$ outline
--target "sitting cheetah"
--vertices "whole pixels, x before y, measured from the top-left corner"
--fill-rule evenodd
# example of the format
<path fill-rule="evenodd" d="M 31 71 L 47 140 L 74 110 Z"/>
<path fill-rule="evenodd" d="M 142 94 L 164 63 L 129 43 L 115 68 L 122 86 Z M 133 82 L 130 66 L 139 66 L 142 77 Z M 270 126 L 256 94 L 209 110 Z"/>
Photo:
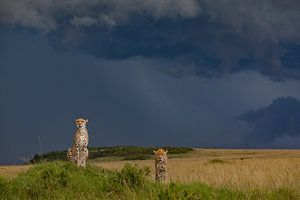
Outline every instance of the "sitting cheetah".
<path fill-rule="evenodd" d="M 167 164 L 168 160 L 167 153 L 168 152 L 167 150 L 165 151 L 162 149 L 158 149 L 157 151 L 153 150 L 155 157 L 155 170 L 156 174 L 155 176 L 155 180 L 161 182 L 166 182 L 168 177 L 168 173 Z"/>
<path fill-rule="evenodd" d="M 86 125 L 88 121 L 87 119 L 85 120 L 81 118 L 80 118 L 75 121 L 76 122 L 77 130 L 74 136 L 74 139 L 72 148 L 69 148 L 67 154 L 67 158 L 71 161 L 77 164 L 77 166 L 80 166 L 85 167 L 86 165 L 86 160 L 88 157 L 88 147 L 87 149 L 88 143 L 88 132 L 86 128 Z"/>

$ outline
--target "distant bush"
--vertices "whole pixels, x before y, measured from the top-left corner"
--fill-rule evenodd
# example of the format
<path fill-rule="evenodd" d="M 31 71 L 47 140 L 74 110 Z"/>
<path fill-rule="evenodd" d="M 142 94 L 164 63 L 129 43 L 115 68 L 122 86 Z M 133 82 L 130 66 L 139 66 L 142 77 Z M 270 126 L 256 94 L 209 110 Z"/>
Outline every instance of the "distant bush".
<path fill-rule="evenodd" d="M 121 157 L 133 155 L 153 155 L 153 150 L 155 150 L 159 147 L 147 147 L 129 146 L 117 146 L 113 147 L 93 147 L 89 148 L 91 152 L 91 154 L 90 158 L 103 157 L 114 156 Z M 190 151 L 193 151 L 193 148 L 185 147 L 163 147 L 161 148 L 167 149 L 169 154 L 177 154 L 186 153 Z"/>
<path fill-rule="evenodd" d="M 208 163 L 221 163 L 222 164 L 226 162 L 227 161 L 225 161 L 221 159 L 213 159 L 208 161 L 210 162 Z"/>
<path fill-rule="evenodd" d="M 103 157 L 123 157 L 123 160 L 143 160 L 151 158 L 153 154 L 153 150 L 157 149 L 159 147 L 149 147 L 127 146 L 116 146 L 114 147 L 89 147 L 89 158 L 91 159 Z M 40 155 L 35 155 L 30 161 L 30 163 L 36 163 L 43 162 L 60 160 L 62 161 L 67 160 L 66 156 L 67 150 L 62 150 L 64 151 L 56 151 L 50 152 Z M 168 150 L 168 154 L 181 154 L 186 153 L 190 151 L 193 151 L 193 148 L 185 147 L 161 147 Z"/>
<path fill-rule="evenodd" d="M 54 151 L 50 152 L 40 155 L 36 154 L 30 161 L 30 163 L 35 163 L 43 161 L 54 161 L 58 160 L 65 161 L 67 160 L 67 151 L 65 150 L 63 151 Z"/>

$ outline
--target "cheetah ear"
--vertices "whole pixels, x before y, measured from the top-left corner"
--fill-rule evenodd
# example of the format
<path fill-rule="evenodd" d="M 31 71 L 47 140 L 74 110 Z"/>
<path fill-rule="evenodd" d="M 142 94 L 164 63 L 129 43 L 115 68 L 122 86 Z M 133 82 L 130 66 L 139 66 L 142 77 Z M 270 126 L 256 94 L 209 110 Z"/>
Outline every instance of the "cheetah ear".
<path fill-rule="evenodd" d="M 153 150 L 153 153 L 156 154 L 156 152 L 157 151 Z"/>
<path fill-rule="evenodd" d="M 88 119 L 86 119 L 85 122 L 88 123 Z"/>
<path fill-rule="evenodd" d="M 168 150 L 166 150 L 165 152 L 167 155 L 168 151 Z"/>

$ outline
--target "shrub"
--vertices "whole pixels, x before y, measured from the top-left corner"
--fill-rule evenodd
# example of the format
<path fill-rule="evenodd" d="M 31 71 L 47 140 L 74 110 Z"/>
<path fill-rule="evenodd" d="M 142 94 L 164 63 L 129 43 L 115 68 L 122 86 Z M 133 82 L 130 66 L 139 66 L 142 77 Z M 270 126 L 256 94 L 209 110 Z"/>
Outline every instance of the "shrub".
<path fill-rule="evenodd" d="M 136 165 L 128 164 L 126 164 L 122 170 L 118 172 L 117 173 L 117 180 L 116 178 L 117 183 L 126 185 L 126 186 L 130 187 L 134 187 L 143 185 L 146 181 L 147 183 L 147 175 L 148 177 L 150 173 L 150 169 L 145 167 L 146 168 L 140 168 Z"/>
<path fill-rule="evenodd" d="M 213 159 L 208 161 L 210 162 L 208 163 L 218 163 L 222 164 L 226 162 L 226 161 L 219 159 Z"/>

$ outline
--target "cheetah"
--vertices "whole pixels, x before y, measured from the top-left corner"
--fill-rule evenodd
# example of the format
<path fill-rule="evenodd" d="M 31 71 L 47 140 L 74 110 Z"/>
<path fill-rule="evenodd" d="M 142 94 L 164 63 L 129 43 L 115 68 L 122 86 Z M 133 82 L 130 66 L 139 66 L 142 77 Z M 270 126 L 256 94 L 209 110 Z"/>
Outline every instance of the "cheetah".
<path fill-rule="evenodd" d="M 155 172 L 156 172 L 155 176 L 155 180 L 161 182 L 166 182 L 168 178 L 168 164 L 167 149 L 166 151 L 162 149 L 158 149 L 157 151 L 153 150 L 155 157 Z"/>
<path fill-rule="evenodd" d="M 88 136 L 88 132 L 86 126 L 88 120 L 86 119 L 87 120 L 80 118 L 75 120 L 77 130 L 74 136 L 74 139 L 72 148 L 69 148 L 67 154 L 67 159 L 76 164 L 79 166 L 85 167 L 86 165 L 86 160 L 88 157 L 88 147 L 87 149 L 88 144 L 88 140 L 89 140 Z"/>

